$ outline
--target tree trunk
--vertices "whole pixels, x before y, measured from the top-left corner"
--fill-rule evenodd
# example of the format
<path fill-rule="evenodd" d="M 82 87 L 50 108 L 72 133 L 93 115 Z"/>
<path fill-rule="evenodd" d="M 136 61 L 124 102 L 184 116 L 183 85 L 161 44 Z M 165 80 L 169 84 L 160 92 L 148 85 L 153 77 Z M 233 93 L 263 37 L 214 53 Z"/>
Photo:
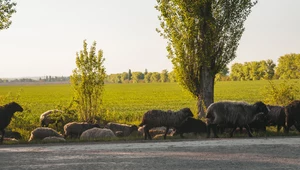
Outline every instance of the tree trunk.
<path fill-rule="evenodd" d="M 200 118 L 205 117 L 206 110 L 209 105 L 214 102 L 214 79 L 215 75 L 211 73 L 211 70 L 207 67 L 202 67 L 200 74 L 201 74 L 200 79 L 200 84 L 198 98 L 197 107 L 198 105 L 198 117 Z"/>

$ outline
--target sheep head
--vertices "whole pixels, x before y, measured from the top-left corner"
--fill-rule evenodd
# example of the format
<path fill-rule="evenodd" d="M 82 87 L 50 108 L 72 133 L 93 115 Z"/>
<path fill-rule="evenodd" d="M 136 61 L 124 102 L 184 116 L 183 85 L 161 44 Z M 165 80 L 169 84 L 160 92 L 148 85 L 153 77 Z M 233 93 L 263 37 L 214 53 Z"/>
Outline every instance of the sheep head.
<path fill-rule="evenodd" d="M 13 112 L 13 113 L 19 111 L 17 112 L 22 112 L 23 110 L 23 109 L 19 104 L 15 102 L 12 102 L 4 106 L 9 110 Z"/>
<path fill-rule="evenodd" d="M 180 110 L 180 111 L 184 112 L 186 117 L 193 117 L 193 114 L 191 110 L 189 109 L 191 108 L 184 108 Z"/>
<path fill-rule="evenodd" d="M 259 101 L 260 102 L 256 102 L 254 105 L 256 108 L 256 113 L 258 113 L 263 112 L 266 116 L 268 114 L 269 110 L 268 108 L 263 102 Z"/>

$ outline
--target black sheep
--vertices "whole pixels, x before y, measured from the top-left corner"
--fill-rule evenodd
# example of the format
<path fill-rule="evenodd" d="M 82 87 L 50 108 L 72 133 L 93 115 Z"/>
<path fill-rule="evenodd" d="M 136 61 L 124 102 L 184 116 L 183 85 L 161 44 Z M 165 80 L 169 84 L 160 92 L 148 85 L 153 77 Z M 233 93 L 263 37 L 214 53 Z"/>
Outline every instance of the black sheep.
<path fill-rule="evenodd" d="M 202 133 L 206 133 L 206 123 L 205 123 L 202 121 L 201 120 L 190 117 L 188 117 L 180 126 L 175 128 L 176 129 L 176 133 L 174 134 L 180 134 L 180 137 L 183 138 L 183 133 L 194 133 L 195 135 L 198 134 Z"/>
<path fill-rule="evenodd" d="M 144 113 L 143 117 L 142 122 L 139 126 L 144 126 L 145 141 L 148 137 L 151 141 L 152 138 L 149 132 L 150 129 L 155 127 L 159 127 L 163 126 L 167 128 L 166 129 L 164 136 L 164 139 L 166 139 L 167 132 L 168 132 L 170 127 L 176 127 L 180 126 L 183 121 L 187 118 L 189 117 L 193 117 L 193 114 L 189 108 L 184 108 L 178 111 L 170 111 L 154 110 L 150 110 Z"/>
<path fill-rule="evenodd" d="M 264 113 L 260 113 L 256 115 L 255 116 L 253 120 L 249 125 L 251 132 L 254 130 L 256 132 L 260 131 L 265 132 L 266 132 L 266 128 L 268 121 L 266 115 Z"/>
<path fill-rule="evenodd" d="M 267 106 L 269 109 L 270 110 L 268 114 L 267 115 L 267 122 L 268 120 L 267 126 L 277 126 L 277 132 L 279 132 L 282 126 L 283 128 L 284 126 L 284 131 L 286 131 L 286 126 L 285 124 L 286 120 L 286 116 L 285 111 L 283 106 L 277 106 L 267 105 Z"/>
<path fill-rule="evenodd" d="M 253 137 L 250 131 L 249 125 L 253 120 L 255 115 L 261 112 L 262 112 L 266 115 L 269 111 L 266 105 L 262 102 L 257 102 L 252 105 L 249 104 L 244 102 L 237 102 L 225 101 L 223 102 L 219 102 L 213 103 L 208 107 L 206 115 L 207 121 L 207 136 L 209 139 L 210 135 L 210 129 L 212 129 L 214 134 L 214 137 L 218 137 L 217 134 L 217 125 L 222 124 L 227 124 L 234 125 L 234 129 L 230 134 L 231 138 L 234 131 L 237 127 L 245 127 L 248 133 L 249 137 Z"/>
<path fill-rule="evenodd" d="M 12 102 L 0 107 L 0 130 L 2 134 L 0 141 L 0 143 L 3 143 L 3 139 L 5 134 L 5 129 L 9 124 L 14 113 L 18 111 L 21 112 L 23 111 L 23 109 L 20 105 L 15 102 Z"/>
<path fill-rule="evenodd" d="M 290 127 L 294 125 L 296 129 L 300 132 L 300 100 L 296 100 L 292 102 L 285 107 L 286 119 L 286 127 L 287 125 L 285 132 L 288 133 L 290 128 Z"/>

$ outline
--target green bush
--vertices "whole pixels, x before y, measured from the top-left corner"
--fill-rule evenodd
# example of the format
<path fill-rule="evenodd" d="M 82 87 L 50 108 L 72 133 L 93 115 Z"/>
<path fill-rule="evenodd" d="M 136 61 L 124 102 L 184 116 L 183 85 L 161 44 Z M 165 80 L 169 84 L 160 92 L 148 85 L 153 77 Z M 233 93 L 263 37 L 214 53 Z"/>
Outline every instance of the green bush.
<path fill-rule="evenodd" d="M 276 84 L 272 81 L 269 81 L 269 85 L 264 87 L 264 89 L 262 92 L 265 97 L 264 102 L 268 104 L 281 105 L 286 105 L 290 103 L 292 101 L 296 99 L 297 95 L 298 92 L 299 94 L 299 88 L 296 81 L 292 82 L 291 80 L 284 80 L 284 81 L 278 84 Z"/>

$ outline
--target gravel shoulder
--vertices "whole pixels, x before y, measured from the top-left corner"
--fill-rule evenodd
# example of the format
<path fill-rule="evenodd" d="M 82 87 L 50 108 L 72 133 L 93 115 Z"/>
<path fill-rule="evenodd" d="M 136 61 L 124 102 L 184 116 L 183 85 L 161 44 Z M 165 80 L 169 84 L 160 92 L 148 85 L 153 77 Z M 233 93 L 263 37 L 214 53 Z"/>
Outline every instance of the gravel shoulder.
<path fill-rule="evenodd" d="M 244 168 L 249 169 L 300 169 L 300 137 L 276 137 L 274 138 L 231 138 L 188 140 L 146 141 L 130 142 L 115 142 L 71 143 L 20 145 L 4 145 L 0 146 L 0 164 L 1 170 L 26 169 L 62 169 L 66 170 L 71 169 L 79 170 L 86 169 L 130 169 L 134 170 L 147 169 L 207 169 L 240 169 Z"/>

